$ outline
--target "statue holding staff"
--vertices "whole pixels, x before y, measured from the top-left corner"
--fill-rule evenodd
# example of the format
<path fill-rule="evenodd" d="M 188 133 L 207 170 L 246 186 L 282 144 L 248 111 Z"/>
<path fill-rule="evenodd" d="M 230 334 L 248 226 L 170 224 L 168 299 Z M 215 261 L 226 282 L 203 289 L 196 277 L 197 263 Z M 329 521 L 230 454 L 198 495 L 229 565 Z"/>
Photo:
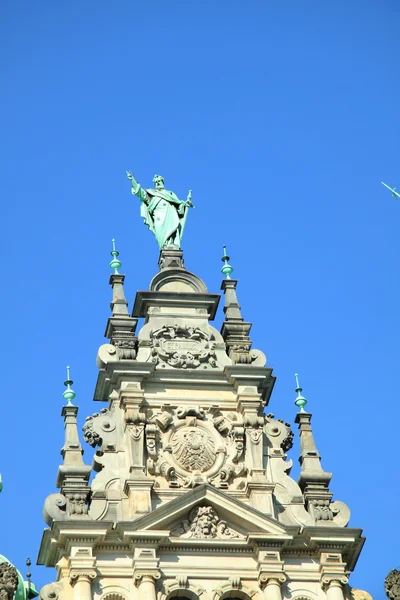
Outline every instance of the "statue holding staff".
<path fill-rule="evenodd" d="M 171 191 L 166 190 L 164 186 L 164 178 L 159 175 L 154 175 L 153 181 L 156 189 L 144 189 L 136 180 L 133 173 L 127 171 L 127 176 L 130 180 L 132 184 L 132 194 L 138 196 L 141 202 L 140 213 L 143 218 L 145 223 L 155 236 L 160 249 L 168 247 L 181 248 L 181 242 L 189 208 L 195 208 L 191 201 L 191 189 L 189 192 L 186 201 L 180 199 Z"/>

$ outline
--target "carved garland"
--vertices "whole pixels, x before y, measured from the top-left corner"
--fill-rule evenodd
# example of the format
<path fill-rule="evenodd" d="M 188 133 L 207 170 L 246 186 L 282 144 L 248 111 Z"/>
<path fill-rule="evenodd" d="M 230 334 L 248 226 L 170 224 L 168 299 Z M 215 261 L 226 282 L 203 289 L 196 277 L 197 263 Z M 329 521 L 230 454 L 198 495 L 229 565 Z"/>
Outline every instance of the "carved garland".
<path fill-rule="evenodd" d="M 160 328 L 150 332 L 150 339 L 152 348 L 151 353 L 151 361 L 162 366 L 168 365 L 175 368 L 198 368 L 201 364 L 205 368 L 211 367 L 213 368 L 217 367 L 215 351 L 215 342 L 213 336 L 206 333 L 197 327 L 188 327 L 176 325 L 170 326 L 165 325 Z"/>

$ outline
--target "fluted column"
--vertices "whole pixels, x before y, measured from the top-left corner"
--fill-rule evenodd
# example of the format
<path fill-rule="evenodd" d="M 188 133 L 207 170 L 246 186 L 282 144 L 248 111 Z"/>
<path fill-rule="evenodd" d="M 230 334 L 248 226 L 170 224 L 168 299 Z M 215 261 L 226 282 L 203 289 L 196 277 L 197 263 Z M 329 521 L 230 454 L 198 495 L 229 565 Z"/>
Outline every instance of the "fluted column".
<path fill-rule="evenodd" d="M 71 571 L 70 578 L 71 584 L 74 589 L 74 600 L 92 600 L 92 594 L 91 585 L 96 576 L 96 570 L 88 570 L 86 571 Z"/>

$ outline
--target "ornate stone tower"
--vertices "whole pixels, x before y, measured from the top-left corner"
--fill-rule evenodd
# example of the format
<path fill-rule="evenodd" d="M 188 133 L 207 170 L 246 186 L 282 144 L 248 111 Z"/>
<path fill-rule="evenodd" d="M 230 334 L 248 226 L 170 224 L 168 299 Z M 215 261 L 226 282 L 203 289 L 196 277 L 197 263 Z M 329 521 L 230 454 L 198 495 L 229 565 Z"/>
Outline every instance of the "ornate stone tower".
<path fill-rule="evenodd" d="M 95 449 L 92 466 L 83 463 L 77 423 L 78 408 L 70 402 L 75 398 L 68 377 L 63 414 L 65 425 L 65 441 L 56 483 L 61 492 L 47 496 L 43 513 L 49 528 L 44 531 L 38 563 L 57 568 L 56 581 L 41 589 L 41 600 L 283 600 L 343 600 L 357 597 L 347 584 L 364 542 L 359 529 L 348 528 L 349 510 L 344 503 L 335 501 L 329 487 L 332 474 L 323 470 L 311 427 L 311 414 L 303 410 L 306 402 L 298 385 L 297 416 L 301 448 L 301 473 L 298 483 L 290 477 L 292 462 L 286 458 L 294 437 L 291 426 L 267 411 L 275 379 L 262 351 L 254 350 L 249 336 L 251 324 L 244 320 L 236 293 L 237 281 L 230 278 L 232 270 L 225 255 L 222 286 L 225 318 L 220 332 L 212 324 L 221 296 L 209 293 L 203 280 L 185 268 L 181 249 L 169 245 L 160 251 L 159 272 L 154 276 L 147 291 L 137 291 L 131 317 L 124 294 L 124 275 L 117 273 L 121 263 L 114 247 L 110 282 L 113 291 L 110 316 L 104 334 L 110 341 L 99 348 L 97 358 L 99 372 L 95 390 L 96 412 L 85 420 L 83 440 Z"/>

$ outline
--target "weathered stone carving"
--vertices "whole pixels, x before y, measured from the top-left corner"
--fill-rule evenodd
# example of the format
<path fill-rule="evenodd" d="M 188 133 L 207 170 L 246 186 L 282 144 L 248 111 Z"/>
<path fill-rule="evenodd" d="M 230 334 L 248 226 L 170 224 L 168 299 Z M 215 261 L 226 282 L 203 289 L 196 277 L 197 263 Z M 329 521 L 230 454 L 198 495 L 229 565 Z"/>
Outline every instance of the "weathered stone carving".
<path fill-rule="evenodd" d="M 225 521 L 220 519 L 214 508 L 210 506 L 199 506 L 194 508 L 190 511 L 188 519 L 183 521 L 182 525 L 171 534 L 184 538 L 211 539 L 215 538 L 220 539 L 244 539 L 244 537 L 230 529 Z"/>
<path fill-rule="evenodd" d="M 95 413 L 91 416 L 87 417 L 85 424 L 82 429 L 84 436 L 84 440 L 93 447 L 101 446 L 103 443 L 104 434 L 111 433 L 115 428 L 115 423 L 108 409 L 104 408 L 99 413 Z"/>
<path fill-rule="evenodd" d="M 228 350 L 228 354 L 234 364 L 250 364 L 257 359 L 257 353 L 250 351 L 252 344 L 250 340 L 248 343 L 236 344 L 231 345 Z"/>
<path fill-rule="evenodd" d="M 177 430 L 173 435 L 171 439 L 171 443 L 175 460 L 187 471 L 198 471 L 203 472 L 209 469 L 214 463 L 216 459 L 215 446 L 214 441 L 211 436 L 203 429 L 196 427 L 188 427 L 184 426 Z"/>
<path fill-rule="evenodd" d="M 197 327 L 186 327 L 177 325 L 169 326 L 165 325 L 158 329 L 150 332 L 150 338 L 152 347 L 151 354 L 151 360 L 156 364 L 167 364 L 176 368 L 197 368 L 202 364 L 204 368 L 213 367 L 217 366 L 215 351 L 215 343 L 212 335 L 209 335 Z"/>
<path fill-rule="evenodd" d="M 329 499 L 325 500 L 319 499 L 310 499 L 308 507 L 310 513 L 317 523 L 317 521 L 333 521 L 333 513 L 331 509 L 330 504 L 331 504 Z"/>
<path fill-rule="evenodd" d="M 70 493 L 66 492 L 65 495 L 69 503 L 69 513 L 71 516 L 76 515 L 88 515 L 87 498 L 87 493 Z"/>
<path fill-rule="evenodd" d="M 216 429 L 223 435 L 227 434 L 230 429 L 230 425 L 222 414 L 218 405 L 210 407 L 209 411 L 212 415 L 213 422 Z"/>
<path fill-rule="evenodd" d="M 18 574 L 16 568 L 8 562 L 4 562 L 0 564 L 0 600 L 12 600 L 16 591 L 18 584 Z"/>
<path fill-rule="evenodd" d="M 387 576 L 385 580 L 385 592 L 389 600 L 398 600 L 400 597 L 400 571 L 394 568 Z"/>
<path fill-rule="evenodd" d="M 146 427 L 146 446 L 149 458 L 153 460 L 157 460 L 156 438 L 157 426 L 149 423 Z"/>
<path fill-rule="evenodd" d="M 188 407 L 182 405 L 178 407 L 176 411 L 176 415 L 178 419 L 183 419 L 187 417 L 185 416 L 195 416 L 201 419 L 205 419 L 205 413 L 204 409 L 203 409 L 198 406 L 192 407 Z"/>
<path fill-rule="evenodd" d="M 161 430 L 162 431 L 166 431 L 173 420 L 173 417 L 171 413 L 166 410 L 163 411 L 163 412 L 156 415 L 154 419 L 156 423 Z"/>
<path fill-rule="evenodd" d="M 138 344 L 137 339 L 132 339 L 132 334 L 127 334 L 126 337 L 121 335 L 120 332 L 118 339 L 116 336 L 112 338 L 112 343 L 117 349 L 117 354 L 120 360 L 129 359 L 135 359 L 137 354 L 137 346 Z"/>
<path fill-rule="evenodd" d="M 62 593 L 62 586 L 58 583 L 51 583 L 42 587 L 40 591 L 39 600 L 57 600 L 62 596 L 61 591 Z"/>

